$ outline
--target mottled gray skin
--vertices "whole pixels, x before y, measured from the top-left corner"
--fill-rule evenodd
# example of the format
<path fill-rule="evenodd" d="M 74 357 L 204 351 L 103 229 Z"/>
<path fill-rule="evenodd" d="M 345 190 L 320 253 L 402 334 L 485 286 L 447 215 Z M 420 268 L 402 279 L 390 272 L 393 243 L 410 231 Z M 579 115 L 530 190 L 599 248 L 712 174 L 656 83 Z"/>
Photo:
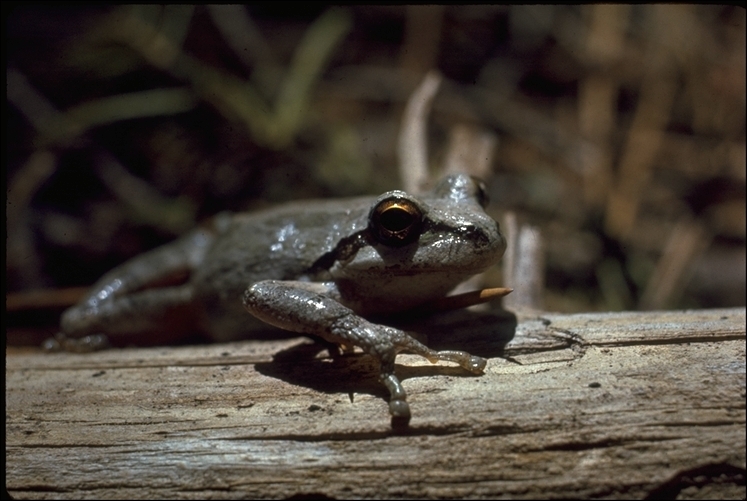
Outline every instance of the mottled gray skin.
<path fill-rule="evenodd" d="M 200 330 L 221 341 L 250 337 L 264 322 L 290 331 L 315 335 L 347 348 L 358 346 L 381 361 L 381 380 L 391 394 L 390 409 L 394 422 L 408 423 L 410 415 L 404 390 L 394 374 L 395 354 L 406 349 L 432 361 L 450 360 L 473 372 L 480 373 L 487 361 L 459 351 L 433 351 L 400 330 L 366 320 L 371 317 L 404 312 L 444 296 L 460 282 L 498 262 L 506 247 L 496 222 L 486 214 L 480 204 L 484 195 L 478 184 L 467 175 L 447 176 L 430 192 L 418 198 L 395 190 L 378 197 L 301 202 L 249 214 L 219 214 L 208 228 L 197 229 L 174 242 L 137 257 L 111 271 L 95 284 L 86 298 L 63 314 L 60 327 L 67 338 L 80 338 L 94 334 L 117 336 L 168 330 Z M 422 224 L 408 243 L 394 245 L 379 239 L 370 215 L 375 204 L 395 196 L 408 200 L 422 210 Z M 168 278 L 179 275 L 187 279 L 170 286 Z"/>

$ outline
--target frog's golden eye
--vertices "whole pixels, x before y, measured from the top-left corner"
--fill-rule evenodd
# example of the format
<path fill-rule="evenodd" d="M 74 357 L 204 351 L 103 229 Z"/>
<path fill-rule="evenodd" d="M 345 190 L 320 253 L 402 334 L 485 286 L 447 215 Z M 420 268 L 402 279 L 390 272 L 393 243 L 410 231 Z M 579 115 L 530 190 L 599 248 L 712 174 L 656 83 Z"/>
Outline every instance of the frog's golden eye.
<path fill-rule="evenodd" d="M 399 196 L 392 196 L 377 203 L 372 210 L 369 217 L 369 227 L 375 239 L 385 245 L 393 247 L 403 246 L 415 240 L 419 237 L 422 228 L 423 212 L 412 200 Z"/>

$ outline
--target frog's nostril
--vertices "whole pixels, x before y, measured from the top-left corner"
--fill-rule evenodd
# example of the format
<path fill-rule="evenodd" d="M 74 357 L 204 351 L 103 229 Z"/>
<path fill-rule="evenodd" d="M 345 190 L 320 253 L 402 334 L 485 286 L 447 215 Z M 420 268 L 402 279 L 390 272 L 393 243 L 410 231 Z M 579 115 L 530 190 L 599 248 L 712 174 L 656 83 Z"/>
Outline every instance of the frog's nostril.
<path fill-rule="evenodd" d="M 458 232 L 463 239 L 472 243 L 479 247 L 488 244 L 490 239 L 485 231 L 481 228 L 473 224 L 466 224 L 468 225 L 463 225 L 458 228 Z"/>

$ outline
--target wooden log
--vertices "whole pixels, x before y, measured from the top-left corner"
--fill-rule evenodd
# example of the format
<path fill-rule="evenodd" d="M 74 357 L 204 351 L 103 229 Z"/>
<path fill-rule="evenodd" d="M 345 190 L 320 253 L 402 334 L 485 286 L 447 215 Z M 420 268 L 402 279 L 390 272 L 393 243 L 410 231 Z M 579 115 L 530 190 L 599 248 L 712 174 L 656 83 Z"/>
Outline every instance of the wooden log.
<path fill-rule="evenodd" d="M 471 340 L 464 349 L 492 357 L 483 376 L 475 377 L 452 365 L 432 365 L 413 355 L 398 356 L 397 371 L 408 393 L 413 417 L 409 433 L 391 432 L 385 390 L 376 381 L 376 367 L 370 358 L 358 353 L 333 361 L 303 338 L 183 347 L 118 349 L 92 354 L 49 354 L 22 348 L 6 348 L 6 488 L 15 499 L 152 498 L 285 498 L 290 497 L 369 498 L 520 497 L 605 498 L 688 497 L 745 498 L 745 308 L 712 310 L 634 313 L 538 314 L 524 318 L 504 317 L 493 344 Z"/>

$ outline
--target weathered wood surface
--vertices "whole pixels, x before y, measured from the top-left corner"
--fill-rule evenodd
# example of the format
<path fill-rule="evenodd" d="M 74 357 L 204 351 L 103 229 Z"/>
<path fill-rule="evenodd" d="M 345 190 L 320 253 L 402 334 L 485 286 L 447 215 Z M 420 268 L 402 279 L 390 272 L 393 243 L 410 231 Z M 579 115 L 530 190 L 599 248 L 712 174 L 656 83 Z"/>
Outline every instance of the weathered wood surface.
<path fill-rule="evenodd" d="M 93 354 L 49 354 L 15 348 L 6 350 L 6 486 L 14 498 L 235 498 L 309 496 L 380 498 L 385 497 L 524 497 L 639 498 L 665 496 L 745 498 L 745 308 L 701 311 L 567 315 L 545 314 L 506 324 L 516 335 L 496 351 L 487 343 L 465 346 L 476 354 L 492 356 L 484 376 L 470 377 L 457 367 L 431 365 L 415 356 L 399 356 L 397 370 L 408 393 L 413 416 L 410 434 L 391 433 L 384 393 L 376 381 L 376 369 L 367 357 L 354 355 L 334 362 L 308 355 L 308 342 L 302 338 L 174 348 L 120 349 Z"/>

